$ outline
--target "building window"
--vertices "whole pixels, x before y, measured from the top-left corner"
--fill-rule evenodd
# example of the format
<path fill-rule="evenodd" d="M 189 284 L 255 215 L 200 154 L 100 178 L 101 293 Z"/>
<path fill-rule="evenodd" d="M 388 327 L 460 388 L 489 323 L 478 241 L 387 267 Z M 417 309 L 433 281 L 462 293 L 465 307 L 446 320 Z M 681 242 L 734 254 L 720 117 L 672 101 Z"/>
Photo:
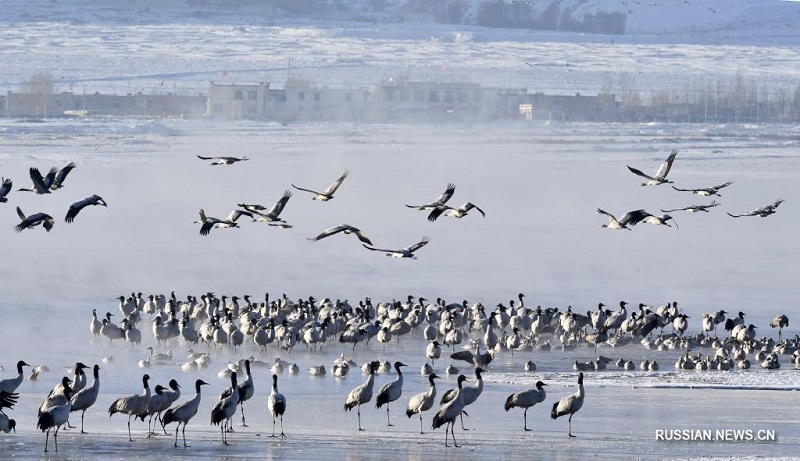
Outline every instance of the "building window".
<path fill-rule="evenodd" d="M 320 101 L 320 98 L 321 96 L 319 92 L 315 92 L 314 95 L 314 101 Z"/>
<path fill-rule="evenodd" d="M 438 102 L 439 100 L 439 92 L 436 90 L 430 90 L 429 93 L 429 102 Z"/>
<path fill-rule="evenodd" d="M 299 92 L 298 95 L 298 99 L 299 101 L 303 101 L 305 100 L 305 96 L 304 92 Z"/>
<path fill-rule="evenodd" d="M 420 103 L 424 102 L 424 94 L 423 90 L 415 90 L 414 93 L 414 101 L 418 103 Z"/>
<path fill-rule="evenodd" d="M 248 91 L 248 100 L 253 101 L 257 100 L 257 91 Z"/>
<path fill-rule="evenodd" d="M 242 100 L 243 98 L 243 94 L 241 90 L 237 90 L 234 94 L 234 99 L 237 100 Z"/>
<path fill-rule="evenodd" d="M 446 90 L 444 94 L 444 102 L 448 103 L 452 103 L 453 101 L 453 92 L 449 90 Z"/>
<path fill-rule="evenodd" d="M 285 92 L 281 92 L 279 93 L 275 93 L 272 97 L 276 102 L 280 103 L 284 103 L 287 101 L 287 97 Z"/>

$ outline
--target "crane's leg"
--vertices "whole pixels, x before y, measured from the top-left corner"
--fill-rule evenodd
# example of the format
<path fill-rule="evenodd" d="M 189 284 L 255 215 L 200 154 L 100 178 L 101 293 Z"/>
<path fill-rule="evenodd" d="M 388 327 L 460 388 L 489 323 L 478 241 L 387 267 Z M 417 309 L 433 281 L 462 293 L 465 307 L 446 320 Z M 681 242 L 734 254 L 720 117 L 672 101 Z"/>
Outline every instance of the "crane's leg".
<path fill-rule="evenodd" d="M 387 420 L 388 426 L 393 426 L 393 424 L 391 424 L 389 414 L 389 405 L 387 402 Z"/>
<path fill-rule="evenodd" d="M 178 437 L 178 430 L 180 426 L 180 422 L 179 422 L 176 428 L 175 437 L 174 447 L 178 447 L 177 443 Z"/>
<path fill-rule="evenodd" d="M 275 437 L 275 432 L 276 418 L 273 414 L 273 428 L 271 437 Z"/>
<path fill-rule="evenodd" d="M 363 428 L 361 427 L 360 414 L 360 404 L 358 404 L 357 407 L 358 420 L 359 426 L 359 431 L 363 431 Z"/>
<path fill-rule="evenodd" d="M 423 427 L 422 415 L 420 411 L 419 415 L 420 423 L 420 434 L 424 434 Z"/>
<path fill-rule="evenodd" d="M 570 415 L 569 420 L 569 431 L 568 433 L 569 437 L 575 437 L 571 432 L 571 419 L 574 413 Z"/>
<path fill-rule="evenodd" d="M 54 440 L 55 450 L 56 454 L 58 452 L 57 439 L 57 435 L 59 428 L 59 426 L 56 426 L 54 433 Z"/>
<path fill-rule="evenodd" d="M 45 453 L 48 452 L 48 448 L 49 435 L 49 431 L 51 430 L 47 429 L 46 434 L 46 443 L 44 451 Z"/>
<path fill-rule="evenodd" d="M 242 416 L 242 424 L 240 424 L 244 427 L 248 427 L 246 423 L 246 421 L 243 408 L 243 402 L 240 404 Z"/>
<path fill-rule="evenodd" d="M 529 431 L 531 430 L 527 428 L 527 407 L 524 411 L 524 429 L 525 431 Z"/>
<path fill-rule="evenodd" d="M 445 433 L 446 437 L 445 446 L 448 447 L 449 447 L 448 442 L 448 430 L 450 423 L 451 422 L 448 422 L 445 429 Z"/>
<path fill-rule="evenodd" d="M 185 448 L 188 447 L 189 447 L 186 442 L 185 435 L 186 422 L 185 421 L 183 427 L 182 431 L 183 439 L 183 444 Z M 177 431 L 176 433 L 176 439 L 177 437 Z"/>
<path fill-rule="evenodd" d="M 81 419 L 81 434 L 86 434 L 86 432 L 84 430 L 84 420 L 85 410 L 82 410 Z"/>
<path fill-rule="evenodd" d="M 165 435 L 169 435 L 168 434 L 165 428 L 165 425 L 162 418 L 161 413 L 158 413 L 157 418 L 162 427 L 162 429 Z"/>
<path fill-rule="evenodd" d="M 131 420 L 132 415 L 129 415 L 128 423 L 129 441 L 132 442 L 133 442 L 133 439 L 132 439 L 130 426 Z"/>
<path fill-rule="evenodd" d="M 451 432 L 454 443 L 454 447 L 459 447 L 457 444 L 454 433 L 454 421 L 451 425 Z"/>
<path fill-rule="evenodd" d="M 464 426 L 463 419 L 463 411 L 459 416 L 461 420 L 462 429 L 465 431 L 470 431 Z"/>
<path fill-rule="evenodd" d="M 283 416 L 281 413 L 280 417 L 281 421 L 281 437 L 285 438 L 286 437 L 283 429 Z"/>

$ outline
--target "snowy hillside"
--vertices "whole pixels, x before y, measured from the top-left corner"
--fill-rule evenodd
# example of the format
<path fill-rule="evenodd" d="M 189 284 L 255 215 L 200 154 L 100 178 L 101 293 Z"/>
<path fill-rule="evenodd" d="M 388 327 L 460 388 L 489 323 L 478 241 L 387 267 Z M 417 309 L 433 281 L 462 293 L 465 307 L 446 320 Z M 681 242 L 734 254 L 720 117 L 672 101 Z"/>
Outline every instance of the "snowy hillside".
<path fill-rule="evenodd" d="M 800 19 L 800 3 L 786 0 L 744 0 L 740 1 L 708 0 L 429 0 L 242 0 L 234 1 L 212 0 L 141 0 L 135 1 L 109 0 L 40 0 L 28 1 L 13 0 L 4 2 L 4 20 L 53 21 L 63 20 L 80 21 L 104 20 L 145 23 L 178 21 L 275 23 L 301 19 L 330 22 L 355 21 L 376 23 L 425 22 L 545 31 L 589 33 L 602 35 L 645 36 L 653 40 L 672 40 L 684 43 L 797 43 L 795 25 Z"/>

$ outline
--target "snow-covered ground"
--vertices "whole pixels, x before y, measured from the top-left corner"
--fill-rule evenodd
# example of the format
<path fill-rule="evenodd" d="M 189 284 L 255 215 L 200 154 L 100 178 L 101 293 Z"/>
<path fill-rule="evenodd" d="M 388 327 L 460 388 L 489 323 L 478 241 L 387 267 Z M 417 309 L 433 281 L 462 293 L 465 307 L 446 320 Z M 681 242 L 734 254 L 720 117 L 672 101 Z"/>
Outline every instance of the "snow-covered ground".
<path fill-rule="evenodd" d="M 788 125 L 620 125 L 602 124 L 370 125 L 96 119 L 35 121 L 0 119 L 0 176 L 14 180 L 14 189 L 0 208 L 2 378 L 13 375 L 16 360 L 48 365 L 52 371 L 21 385 L 19 404 L 7 413 L 18 422 L 17 433 L 0 435 L 0 459 L 39 457 L 44 436 L 35 430 L 36 407 L 74 361 L 93 364 L 112 354 L 116 363 L 101 366 L 101 396 L 86 416 L 87 435 L 61 432 L 58 455 L 78 459 L 131 459 L 169 455 L 206 458 L 486 459 L 683 458 L 701 456 L 791 458 L 800 444 L 796 415 L 800 374 L 788 361 L 775 371 L 678 372 L 672 367 L 681 351 L 645 351 L 639 344 L 597 351 L 608 357 L 659 361 L 660 372 L 587 372 L 585 407 L 572 419 L 576 439 L 566 438 L 566 421 L 549 419 L 549 406 L 575 389 L 574 361 L 592 358 L 592 350 L 502 353 L 489 368 L 485 394 L 469 409 L 468 432 L 456 432 L 461 449 L 444 449 L 441 430 L 418 433 L 418 420 L 402 415 L 406 398 L 427 385 L 420 373 L 424 341 L 417 335 L 386 346 L 358 346 L 352 356 L 360 363 L 376 358 L 409 363 L 403 398 L 392 406 L 393 429 L 385 426 L 385 411 L 363 408 L 365 433 L 356 432 L 356 415 L 342 412 L 345 395 L 365 378 L 355 370 L 342 380 L 310 377 L 307 367 L 330 362 L 348 349 L 330 343 L 322 351 L 260 352 L 252 344 L 237 352 L 211 348 L 212 367 L 185 375 L 180 369 L 187 346 L 176 341 L 158 351 L 174 350 L 175 362 L 147 370 L 158 384 L 176 376 L 188 396 L 197 377 L 209 381 L 199 415 L 187 427 L 190 449 L 172 450 L 170 436 L 144 439 L 143 423 L 133 424 L 135 443 L 128 443 L 124 417 L 107 418 L 106 407 L 118 396 L 139 391 L 145 349 L 90 338 L 91 308 L 118 313 L 115 297 L 135 291 L 151 293 L 264 295 L 384 301 L 411 295 L 482 303 L 489 308 L 525 292 L 527 304 L 591 310 L 600 302 L 661 305 L 675 300 L 690 317 L 690 334 L 699 331 L 702 312 L 743 310 L 762 336 L 777 337 L 767 322 L 781 312 L 791 319 L 783 337 L 796 334 L 797 220 L 800 127 Z M 133 25 L 117 21 L 93 21 L 88 12 L 49 16 L 44 6 L 29 11 L 11 2 L 0 23 L 3 52 L 0 86 L 9 91 L 35 71 L 50 70 L 59 90 L 128 92 L 138 88 L 201 91 L 210 80 L 246 82 L 284 78 L 289 57 L 299 74 L 340 85 L 368 85 L 392 73 L 572 92 L 595 92 L 603 75 L 627 69 L 637 73 L 637 82 L 680 82 L 693 76 L 730 77 L 741 69 L 749 79 L 797 86 L 800 57 L 792 41 L 715 44 L 713 33 L 697 40 L 594 37 L 413 24 L 391 25 L 238 24 L 172 20 Z M 232 447 L 222 447 L 207 415 L 226 381 L 215 376 L 227 361 L 253 354 L 269 362 L 279 355 L 301 366 L 300 375 L 283 374 L 279 386 L 289 400 L 285 440 L 269 439 L 269 419 L 265 409 L 269 371 L 255 368 L 257 394 L 246 408 L 250 426 L 231 435 Z M 731 182 L 709 214 L 674 213 L 679 230 L 641 224 L 632 231 L 608 231 L 597 207 L 619 215 L 636 207 L 653 211 L 711 201 L 663 186 L 643 188 L 626 164 L 653 173 L 673 148 L 680 151 L 669 177 L 683 189 Z M 282 215 L 294 228 L 278 229 L 254 222 L 201 237 L 194 222 L 201 207 L 211 216 L 225 216 L 241 202 L 274 203 L 290 185 L 325 187 L 346 168 L 352 171 L 332 202 L 319 203 L 297 190 Z M 655 433 L 662 429 L 744 429 L 776 431 L 776 442 L 658 442 Z M 305 239 L 343 221 L 362 228 L 377 247 L 402 247 L 431 236 L 416 261 L 394 260 L 364 249 L 353 237 L 337 236 L 312 243 Z M 487 213 L 429 223 L 426 214 L 403 205 L 434 200 L 450 181 L 457 185 L 453 203 L 474 202 Z M 72 160 L 77 163 L 64 188 L 44 197 L 15 189 L 30 186 L 28 168 L 62 167 Z M 522 432 L 520 410 L 502 411 L 506 396 L 541 379 L 549 384 L 547 401 L 529 410 L 530 433 Z M 46 211 L 56 218 L 55 228 L 14 233 L 17 206 L 27 213 Z M 92 194 L 100 194 L 110 206 L 85 208 L 71 225 L 62 220 L 69 204 Z M 787 200 L 772 217 L 732 219 L 725 214 L 746 212 L 781 198 Z M 251 161 L 227 167 L 210 167 L 195 155 L 247 155 Z M 522 373 L 523 362 L 536 361 L 538 373 Z M 454 386 L 455 375 L 440 380 L 440 390 Z M 154 343 L 143 322 L 147 345 Z M 394 378 L 380 375 L 377 385 Z"/>

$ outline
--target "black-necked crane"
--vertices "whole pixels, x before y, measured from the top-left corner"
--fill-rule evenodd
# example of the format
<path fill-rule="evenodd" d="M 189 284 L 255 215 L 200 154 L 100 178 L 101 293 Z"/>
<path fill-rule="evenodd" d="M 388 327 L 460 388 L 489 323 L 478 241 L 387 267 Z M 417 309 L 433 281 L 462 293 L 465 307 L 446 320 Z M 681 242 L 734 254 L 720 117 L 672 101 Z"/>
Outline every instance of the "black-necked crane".
<path fill-rule="evenodd" d="M 476 380 L 475 385 L 470 387 L 464 387 L 460 392 L 461 397 L 463 400 L 463 407 L 468 406 L 475 402 L 482 393 L 484 385 L 482 375 L 486 371 L 482 368 L 478 367 L 474 369 Z M 440 404 L 444 405 L 456 396 L 456 389 L 450 389 L 443 394 Z M 463 414 L 460 415 L 462 430 L 470 430 L 465 427 L 463 421 Z"/>
<path fill-rule="evenodd" d="M 236 372 L 232 372 L 230 376 L 231 382 L 231 386 L 222 393 L 219 400 L 212 409 L 211 416 L 211 424 L 215 425 L 219 424 L 221 428 L 222 443 L 228 445 L 226 434 L 226 425 L 235 413 L 236 408 L 238 404 L 238 388 Z"/>
<path fill-rule="evenodd" d="M 14 227 L 15 232 L 19 233 L 26 229 L 32 229 L 38 225 L 42 225 L 48 233 L 54 225 L 55 221 L 53 217 L 43 212 L 39 212 L 28 216 L 26 216 L 19 206 L 16 210 L 19 217 L 22 221 Z"/>
<path fill-rule="evenodd" d="M 325 230 L 314 238 L 308 238 L 307 240 L 314 242 L 338 233 L 351 234 L 356 235 L 359 240 L 367 244 L 372 245 L 372 243 L 368 237 L 358 228 L 355 227 L 348 224 L 342 224 L 337 226 L 329 228 Z"/>
<path fill-rule="evenodd" d="M 22 381 L 24 376 L 22 366 L 32 366 L 21 360 L 17 362 L 16 367 L 18 373 L 16 377 L 0 380 L 0 391 L 5 392 L 9 394 L 15 393 Z"/>
<path fill-rule="evenodd" d="M 58 171 L 52 184 L 50 189 L 54 190 L 62 188 L 67 176 L 76 166 L 74 162 L 70 162 L 69 164 L 59 170 Z"/>
<path fill-rule="evenodd" d="M 784 200 L 782 199 L 778 199 L 773 203 L 750 211 L 746 213 L 735 215 L 737 214 L 727 213 L 730 216 L 735 218 L 742 217 L 758 216 L 763 218 L 775 213 L 777 208 Z"/>
<path fill-rule="evenodd" d="M 456 187 L 454 183 L 449 183 L 446 189 L 435 201 L 428 204 L 418 205 L 410 205 L 406 204 L 407 207 L 416 209 L 421 210 L 433 210 L 438 207 L 444 205 L 453 195 Z"/>
<path fill-rule="evenodd" d="M 344 411 L 351 411 L 353 407 L 357 407 L 358 421 L 359 426 L 357 430 L 362 431 L 360 416 L 360 407 L 361 405 L 369 402 L 372 398 L 374 383 L 374 375 L 380 365 L 378 361 L 371 361 L 368 366 L 369 375 L 366 381 L 352 390 L 347 397 L 344 406 Z"/>
<path fill-rule="evenodd" d="M 54 428 L 54 438 L 55 450 L 57 453 L 57 436 L 59 428 L 67 422 L 70 413 L 71 407 L 70 399 L 72 395 L 72 390 L 69 386 L 69 378 L 65 376 L 62 381 L 64 401 L 48 407 L 39 415 L 37 423 L 37 428 L 46 433 L 46 443 L 44 452 L 47 452 L 50 430 Z"/>
<path fill-rule="evenodd" d="M 21 188 L 17 191 L 24 191 L 33 192 L 37 194 L 49 194 L 54 183 L 58 169 L 54 167 L 50 169 L 47 175 L 43 177 L 38 168 L 32 167 L 29 170 L 29 174 L 33 184 L 33 189 L 25 188 Z"/>
<path fill-rule="evenodd" d="M 644 186 L 659 185 L 665 183 L 673 183 L 666 178 L 678 153 L 678 149 L 674 149 L 667 158 L 660 166 L 654 176 L 647 175 L 640 170 L 629 166 L 627 166 L 630 171 L 635 174 L 648 180 L 640 185 Z"/>
<path fill-rule="evenodd" d="M 667 213 L 678 211 L 688 211 L 693 213 L 698 212 L 709 212 L 709 208 L 711 208 L 721 205 L 717 202 L 713 200 L 710 204 L 706 205 L 692 205 L 684 207 L 666 210 L 664 209 L 661 210 L 662 212 Z"/>
<path fill-rule="evenodd" d="M 71 204 L 66 215 L 65 220 L 67 223 L 71 223 L 80 211 L 84 208 L 88 206 L 102 206 L 107 207 L 107 203 L 98 195 L 95 194 L 91 196 L 78 201 Z"/>
<path fill-rule="evenodd" d="M 573 415 L 582 408 L 585 396 L 583 381 L 584 374 L 581 371 L 578 378 L 578 390 L 576 393 L 563 397 L 557 402 L 553 404 L 551 415 L 552 420 L 562 416 L 569 415 L 569 426 L 568 435 L 571 437 L 575 437 L 571 432 L 571 420 Z"/>
<path fill-rule="evenodd" d="M 426 357 L 431 360 L 431 366 L 433 366 L 435 360 L 440 358 L 441 354 L 441 346 L 438 341 L 434 340 L 426 346 Z"/>
<path fill-rule="evenodd" d="M 512 394 L 507 398 L 503 408 L 507 411 L 515 407 L 524 408 L 524 431 L 530 431 L 531 429 L 527 428 L 527 413 L 528 409 L 536 404 L 544 401 L 546 397 L 546 392 L 543 386 L 547 385 L 541 381 L 537 381 L 534 389 L 530 389 Z"/>
<path fill-rule="evenodd" d="M 463 388 L 463 383 L 467 378 L 463 375 L 459 375 L 457 382 L 458 387 L 454 391 L 454 397 L 449 401 L 440 407 L 439 411 L 434 415 L 431 428 L 436 429 L 446 424 L 445 429 L 446 436 L 445 445 L 448 448 L 448 426 L 452 435 L 455 447 L 458 447 L 454 434 L 454 426 L 455 418 L 459 416 L 463 411 L 464 405 L 464 401 L 462 392 Z"/>
<path fill-rule="evenodd" d="M 286 408 L 286 399 L 278 390 L 277 384 L 278 376 L 273 373 L 272 378 L 273 383 L 271 392 L 268 398 L 267 407 L 273 419 L 273 428 L 272 437 L 275 437 L 275 431 L 276 419 L 280 416 L 281 424 L 281 430 L 280 437 L 286 437 L 283 428 L 283 418 Z"/>
<path fill-rule="evenodd" d="M 330 200 L 335 197 L 333 195 L 343 182 L 350 172 L 346 170 L 343 174 L 332 183 L 325 191 L 321 192 L 309 189 L 299 187 L 293 184 L 291 185 L 296 189 L 314 194 L 311 200 L 326 201 Z"/>
<path fill-rule="evenodd" d="M 674 186 L 671 187 L 677 191 L 690 192 L 697 195 L 706 197 L 711 196 L 721 196 L 718 191 L 732 184 L 733 184 L 732 180 L 721 184 L 705 188 L 687 189 L 678 188 Z"/>
<path fill-rule="evenodd" d="M 129 415 L 128 422 L 129 441 L 133 441 L 130 428 L 131 418 L 142 413 L 146 410 L 149 399 L 151 394 L 148 382 L 150 378 L 149 374 L 144 374 L 142 378 L 143 388 L 143 394 L 133 394 L 116 399 L 110 406 L 108 411 L 110 417 L 117 412 Z"/>
<path fill-rule="evenodd" d="M 84 419 L 85 411 L 92 406 L 96 402 L 99 392 L 99 365 L 95 364 L 93 367 L 93 381 L 90 387 L 85 387 L 73 395 L 70 400 L 71 406 L 71 412 L 77 411 L 81 411 L 81 433 L 84 434 Z"/>
<path fill-rule="evenodd" d="M 372 247 L 365 244 L 361 244 L 367 249 L 373 251 L 385 252 L 386 256 L 394 258 L 405 258 L 418 259 L 414 252 L 426 245 L 429 241 L 428 236 L 423 236 L 419 242 L 404 248 L 395 250 L 389 249 L 381 249 Z"/>
<path fill-rule="evenodd" d="M 789 325 L 788 317 L 784 314 L 780 314 L 782 315 L 778 315 L 771 320 L 769 326 L 773 328 L 778 328 L 779 332 L 778 339 L 779 342 L 781 340 L 781 336 L 782 328 L 790 326 Z"/>
<path fill-rule="evenodd" d="M 486 214 L 482 209 L 470 202 L 466 202 L 466 203 L 457 208 L 450 207 L 446 205 L 440 205 L 434 208 L 429 214 L 427 219 L 431 222 L 433 222 L 437 220 L 439 216 L 446 216 L 460 219 L 466 216 L 470 210 L 475 209 L 485 218 Z"/>
<path fill-rule="evenodd" d="M 624 229 L 631 230 L 629 226 L 633 226 L 653 215 L 642 209 L 634 210 L 626 213 L 619 219 L 610 213 L 598 208 L 597 213 L 607 216 L 609 223 L 601 226 L 601 227 L 611 229 Z"/>
<path fill-rule="evenodd" d="M 246 421 L 243 408 L 244 402 L 250 399 L 254 394 L 254 388 L 253 379 L 250 368 L 251 364 L 250 360 L 245 360 L 244 364 L 246 373 L 246 379 L 239 384 L 239 392 L 238 405 L 240 406 L 242 415 L 242 426 L 247 427 Z"/>
<path fill-rule="evenodd" d="M 376 407 L 378 410 L 381 406 L 386 405 L 387 417 L 387 426 L 393 426 L 390 421 L 389 408 L 390 403 L 400 398 L 402 393 L 403 377 L 401 367 L 406 366 L 404 363 L 398 361 L 394 363 L 394 368 L 397 373 L 397 377 L 394 381 L 384 384 L 380 389 L 376 397 Z"/>
<path fill-rule="evenodd" d="M 6 178 L 2 178 L 2 182 L 0 185 L 0 203 L 4 203 L 7 202 L 7 196 L 11 190 L 13 184 L 11 179 Z"/>
<path fill-rule="evenodd" d="M 265 213 L 264 212 L 267 208 L 258 204 L 249 204 L 241 203 L 237 205 L 243 208 L 253 214 L 252 219 L 257 222 L 267 222 L 268 225 L 280 227 L 292 227 L 285 223 L 287 222 L 279 217 L 292 195 L 291 191 L 285 190 L 281 198 Z"/>
<path fill-rule="evenodd" d="M 243 214 L 252 218 L 253 214 L 247 211 L 237 210 L 233 210 L 225 219 L 221 219 L 212 217 L 207 217 L 203 209 L 200 209 L 200 222 L 202 222 L 200 231 L 200 235 L 208 235 L 212 228 L 239 228 L 237 221 Z"/>
<path fill-rule="evenodd" d="M 173 422 L 177 422 L 174 447 L 178 447 L 177 440 L 178 436 L 178 432 L 183 422 L 183 443 L 184 447 L 188 447 L 185 436 L 185 431 L 186 425 L 197 413 L 201 398 L 201 386 L 209 384 L 201 379 L 197 379 L 195 383 L 196 394 L 193 398 L 174 407 L 167 409 L 164 414 L 163 421 L 164 426 Z"/>
<path fill-rule="evenodd" d="M 225 165 L 231 165 L 237 162 L 250 160 L 246 156 L 240 157 L 226 156 L 208 157 L 197 155 L 198 158 L 204 160 L 211 160 L 210 166 Z"/>
<path fill-rule="evenodd" d="M 411 397 L 407 406 L 406 413 L 408 418 L 415 414 L 419 414 L 420 424 L 420 434 L 424 434 L 423 428 L 422 415 L 423 412 L 429 410 L 435 402 L 436 392 L 435 379 L 440 377 L 434 373 L 428 374 L 429 388 L 427 391 L 419 393 Z"/>

